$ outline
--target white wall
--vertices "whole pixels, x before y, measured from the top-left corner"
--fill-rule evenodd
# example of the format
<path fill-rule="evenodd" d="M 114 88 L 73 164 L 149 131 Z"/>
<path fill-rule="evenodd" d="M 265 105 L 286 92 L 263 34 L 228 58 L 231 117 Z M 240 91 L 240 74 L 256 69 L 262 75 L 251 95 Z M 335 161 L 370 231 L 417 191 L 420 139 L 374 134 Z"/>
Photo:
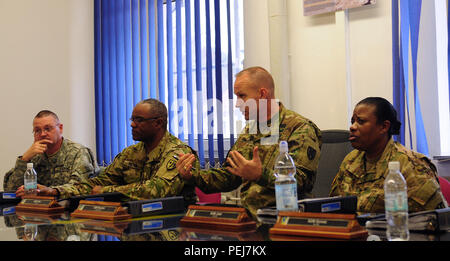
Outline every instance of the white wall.
<path fill-rule="evenodd" d="M 273 16 L 270 11 L 273 1 L 286 2 L 288 33 L 284 40 L 288 41 L 289 71 L 289 95 L 283 95 L 284 87 L 278 89 L 278 97 L 292 109 L 311 119 L 322 129 L 348 129 L 350 122 L 350 116 L 356 103 L 368 96 L 381 96 L 392 102 L 392 17 L 391 10 L 391 1 L 379 1 L 374 5 L 343 11 L 307 17 L 303 15 L 303 0 L 244 0 L 246 4 L 244 8 L 244 15 L 251 14 L 252 19 L 247 19 L 244 27 L 246 43 L 245 49 L 246 57 L 244 66 L 257 65 L 265 66 L 273 72 L 278 73 L 273 67 L 274 54 L 275 47 L 267 44 L 279 43 L 280 34 L 271 32 Z M 446 28 L 437 31 L 436 27 L 438 12 L 445 12 L 445 8 L 437 8 L 437 3 L 444 0 L 423 1 L 418 65 L 419 92 L 430 151 L 430 156 L 441 155 L 443 135 L 448 141 L 450 133 L 439 131 L 443 121 L 438 118 L 449 118 L 439 114 L 438 103 L 439 95 L 435 86 L 440 82 L 448 84 L 446 80 L 438 80 L 438 68 L 443 68 L 447 61 L 439 61 L 442 56 L 437 49 L 438 44 L 444 45 L 441 34 Z M 275 78 L 277 86 L 285 84 Z M 281 43 L 278 48 L 285 48 Z M 442 90 L 449 90 L 446 85 Z M 429 91 L 434 87 L 436 91 Z"/>
<path fill-rule="evenodd" d="M 322 129 L 347 129 L 349 125 L 349 110 L 360 100 L 370 95 L 383 96 L 392 101 L 392 91 L 391 24 L 390 1 L 378 1 L 376 5 L 350 10 L 347 17 L 341 12 L 325 14 L 307 17 L 303 16 L 303 0 L 284 0 L 287 5 L 288 34 L 287 34 L 290 75 L 290 93 L 287 98 L 278 92 L 278 97 L 284 102 L 289 104 L 292 109 L 311 119 Z M 272 19 L 268 14 L 267 8 L 271 0 L 245 0 L 245 15 L 250 14 L 258 19 L 247 20 L 245 25 L 246 53 L 245 66 L 256 65 L 266 66 L 270 70 L 271 59 L 267 43 L 274 43 L 267 21 Z M 247 42 L 250 37 L 252 43 L 258 39 L 258 44 L 252 44 Z"/>
<path fill-rule="evenodd" d="M 32 121 L 35 114 L 42 109 L 49 109 L 57 113 L 64 126 L 64 136 L 90 147 L 95 153 L 95 116 L 94 93 L 93 8 L 92 0 L 0 0 L 0 111 L 2 111 L 4 122 L 0 130 L 0 184 L 3 189 L 3 175 L 14 166 L 15 159 L 31 146 L 33 140 L 32 131 Z"/>

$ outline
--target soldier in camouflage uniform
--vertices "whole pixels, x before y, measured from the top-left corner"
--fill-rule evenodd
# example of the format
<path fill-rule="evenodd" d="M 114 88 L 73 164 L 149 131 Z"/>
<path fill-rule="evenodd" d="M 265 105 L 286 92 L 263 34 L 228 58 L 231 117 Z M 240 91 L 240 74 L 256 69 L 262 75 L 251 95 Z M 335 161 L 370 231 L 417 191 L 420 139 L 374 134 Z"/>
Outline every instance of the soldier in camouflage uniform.
<path fill-rule="evenodd" d="M 391 161 L 399 161 L 402 173 L 407 183 L 408 203 L 409 212 L 414 212 L 445 207 L 446 202 L 441 193 L 436 168 L 426 156 L 407 149 L 398 142 L 394 142 L 391 136 L 399 133 L 401 123 L 397 120 L 395 108 L 385 99 L 376 97 L 369 97 L 360 102 L 355 108 L 350 129 L 350 140 L 355 150 L 349 153 L 343 161 L 332 185 L 330 196 L 342 196 L 355 195 L 358 199 L 357 208 L 358 212 L 373 213 L 384 213 L 384 181 L 389 172 L 387 164 Z"/>
<path fill-rule="evenodd" d="M 193 153 L 192 149 L 167 131 L 167 110 L 164 104 L 154 99 L 148 99 L 137 104 L 132 113 L 131 123 L 133 139 L 141 142 L 126 148 L 114 158 L 113 162 L 101 173 L 97 177 L 68 186 L 62 187 L 49 191 L 48 195 L 57 195 L 61 198 L 66 198 L 72 196 L 116 192 L 122 193 L 130 200 L 140 200 L 184 195 L 185 202 L 194 203 L 195 199 L 194 187 L 185 183 L 175 167 L 176 160 L 173 156 L 182 153 Z M 197 160 L 196 165 L 200 166 Z"/>
<path fill-rule="evenodd" d="M 206 193 L 212 193 L 230 191 L 237 188 L 242 184 L 240 197 L 242 205 L 255 217 L 258 209 L 276 204 L 274 184 L 275 179 L 274 172 L 275 160 L 279 153 L 279 144 L 280 140 L 287 140 L 289 147 L 289 153 L 292 157 L 296 166 L 296 178 L 298 186 L 297 190 L 299 199 L 311 196 L 311 192 L 315 181 L 321 146 L 321 132 L 314 123 L 298 114 L 285 108 L 282 104 L 277 102 L 274 98 L 274 84 L 271 75 L 261 67 L 252 67 L 241 72 L 237 75 L 234 87 L 234 92 L 238 98 L 236 105 L 241 111 L 249 122 L 227 155 L 227 159 L 222 168 L 215 168 L 191 173 L 191 163 L 196 159 L 191 155 L 180 155 L 180 159 L 177 163 L 177 168 L 187 180 L 192 177 L 193 183 Z M 261 105 L 263 100 L 267 100 L 267 108 Z M 252 101 L 256 108 L 251 108 Z M 268 116 L 261 118 L 263 114 Z M 263 128 L 264 124 L 268 129 Z"/>
<path fill-rule="evenodd" d="M 45 110 L 38 113 L 35 117 L 33 122 L 34 144 L 22 155 L 17 158 L 15 167 L 5 174 L 3 187 L 5 191 L 16 191 L 17 196 L 23 196 L 23 188 L 24 174 L 27 162 L 32 162 L 37 174 L 38 190 L 44 186 L 55 188 L 74 183 L 95 175 L 99 170 L 98 166 L 91 150 L 89 148 L 62 137 L 63 125 L 59 120 L 57 115 L 50 111 Z"/>

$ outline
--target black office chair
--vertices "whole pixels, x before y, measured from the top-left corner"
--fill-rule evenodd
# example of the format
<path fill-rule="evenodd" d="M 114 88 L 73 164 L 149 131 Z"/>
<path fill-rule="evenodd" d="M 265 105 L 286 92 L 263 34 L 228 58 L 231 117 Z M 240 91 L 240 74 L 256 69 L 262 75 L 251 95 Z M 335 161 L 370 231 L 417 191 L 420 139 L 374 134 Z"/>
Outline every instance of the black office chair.
<path fill-rule="evenodd" d="M 324 130 L 322 133 L 322 143 L 321 152 L 316 179 L 312 192 L 314 197 L 328 197 L 331 188 L 331 184 L 339 169 L 341 162 L 349 152 L 353 150 L 352 146 L 348 140 L 349 136 L 349 131 L 345 130 Z"/>

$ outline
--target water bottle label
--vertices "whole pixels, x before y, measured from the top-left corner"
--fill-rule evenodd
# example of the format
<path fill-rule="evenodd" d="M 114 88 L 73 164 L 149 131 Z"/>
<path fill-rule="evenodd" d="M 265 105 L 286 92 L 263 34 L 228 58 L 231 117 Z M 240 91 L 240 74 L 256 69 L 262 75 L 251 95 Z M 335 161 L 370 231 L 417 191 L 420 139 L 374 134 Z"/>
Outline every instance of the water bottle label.
<path fill-rule="evenodd" d="M 24 185 L 25 190 L 36 189 L 37 187 L 37 183 L 35 182 L 26 182 Z"/>
<path fill-rule="evenodd" d="M 284 184 L 276 185 L 275 187 L 276 197 L 276 201 L 277 209 L 280 210 L 294 210 L 298 209 L 297 196 L 297 186 L 296 182 L 291 184 Z"/>
<path fill-rule="evenodd" d="M 388 195 L 386 195 L 385 202 L 385 207 L 387 211 L 408 211 L 408 202 L 406 193 L 403 192 L 399 192 L 394 194 Z"/>

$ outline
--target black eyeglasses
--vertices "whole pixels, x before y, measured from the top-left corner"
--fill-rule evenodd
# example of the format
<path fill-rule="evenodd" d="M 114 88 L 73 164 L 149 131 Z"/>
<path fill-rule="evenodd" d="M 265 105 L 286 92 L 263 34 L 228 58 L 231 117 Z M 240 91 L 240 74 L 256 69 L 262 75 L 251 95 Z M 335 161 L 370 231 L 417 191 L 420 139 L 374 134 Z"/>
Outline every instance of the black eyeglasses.
<path fill-rule="evenodd" d="M 161 118 L 161 116 L 156 116 L 158 117 L 148 118 L 136 117 L 132 117 L 128 120 L 132 121 L 130 122 L 141 123 L 145 121 L 155 120 L 156 119 Z"/>

